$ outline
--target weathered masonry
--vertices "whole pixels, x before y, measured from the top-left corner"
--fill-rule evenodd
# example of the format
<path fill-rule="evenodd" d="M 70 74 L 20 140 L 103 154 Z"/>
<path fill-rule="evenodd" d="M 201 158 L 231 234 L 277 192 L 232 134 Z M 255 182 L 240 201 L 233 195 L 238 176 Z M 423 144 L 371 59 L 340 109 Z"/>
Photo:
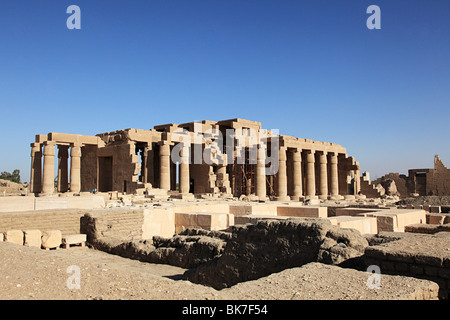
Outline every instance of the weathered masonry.
<path fill-rule="evenodd" d="M 31 191 L 37 195 L 47 195 L 56 193 L 105 192 L 113 191 L 131 194 L 147 194 L 157 190 L 179 197 L 206 194 L 212 194 L 227 197 L 252 196 L 256 199 L 294 200 L 305 199 L 335 199 L 358 196 L 360 192 L 360 171 L 358 162 L 347 154 L 345 148 L 337 144 L 276 134 L 272 131 L 262 130 L 260 122 L 238 119 L 219 121 L 206 121 L 175 124 L 157 125 L 152 130 L 128 129 L 98 134 L 94 136 L 50 132 L 46 135 L 37 135 L 31 146 Z M 215 150 L 224 155 L 221 161 L 209 161 L 204 154 L 215 155 Z M 253 132 L 266 132 L 263 138 L 253 139 Z M 219 134 L 222 138 L 222 144 L 217 143 Z M 270 165 L 278 170 L 270 172 Z M 201 162 L 195 157 L 201 154 Z M 57 185 L 55 189 L 55 173 L 57 178 Z"/>

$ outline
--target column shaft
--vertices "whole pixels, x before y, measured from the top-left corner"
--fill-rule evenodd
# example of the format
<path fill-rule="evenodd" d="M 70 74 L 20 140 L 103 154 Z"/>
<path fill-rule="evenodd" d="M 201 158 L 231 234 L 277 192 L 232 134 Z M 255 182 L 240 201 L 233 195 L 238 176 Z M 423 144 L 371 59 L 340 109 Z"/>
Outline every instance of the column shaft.
<path fill-rule="evenodd" d="M 338 158 L 336 153 L 332 153 L 330 157 L 330 188 L 331 198 L 335 198 L 339 196 L 338 177 Z"/>
<path fill-rule="evenodd" d="M 302 180 L 301 159 L 301 150 L 296 149 L 293 153 L 293 183 L 294 187 L 293 194 L 293 199 L 298 201 L 301 196 L 302 198 Z"/>
<path fill-rule="evenodd" d="M 160 147 L 160 188 L 163 189 L 170 190 L 171 181 L 170 178 L 170 145 L 168 144 L 161 144 Z"/>
<path fill-rule="evenodd" d="M 314 151 L 309 151 L 307 152 L 306 161 L 306 197 L 312 199 L 310 198 L 315 198 L 316 191 L 315 180 L 315 160 Z"/>
<path fill-rule="evenodd" d="M 44 156 L 43 175 L 42 194 L 53 194 L 54 190 L 54 165 L 55 147 L 55 143 L 47 141 L 44 145 Z"/>
<path fill-rule="evenodd" d="M 257 157 L 257 163 L 256 188 L 257 186 L 256 192 L 256 196 L 261 200 L 265 200 L 266 198 L 266 177 L 265 158 L 266 152 L 265 148 L 260 146 L 258 150 Z"/>
<path fill-rule="evenodd" d="M 70 179 L 70 191 L 74 193 L 79 193 L 81 190 L 81 146 L 77 145 L 72 145 L 71 148 L 70 154 L 71 158 Z"/>
<path fill-rule="evenodd" d="M 320 162 L 319 191 L 319 198 L 322 199 L 327 199 L 328 197 L 328 183 L 327 160 L 327 156 L 326 152 L 322 152 L 319 157 L 320 157 Z"/>
<path fill-rule="evenodd" d="M 181 160 L 179 170 L 180 168 L 180 179 L 179 181 L 180 193 L 185 194 L 189 193 L 190 189 L 190 185 L 189 164 L 189 153 L 187 147 L 181 149 Z"/>
<path fill-rule="evenodd" d="M 276 198 L 280 201 L 284 201 L 289 200 L 291 199 L 287 196 L 287 174 L 286 159 L 287 161 L 286 153 L 286 149 L 282 148 L 280 148 L 279 153 L 279 159 L 278 180 L 278 198 Z"/>

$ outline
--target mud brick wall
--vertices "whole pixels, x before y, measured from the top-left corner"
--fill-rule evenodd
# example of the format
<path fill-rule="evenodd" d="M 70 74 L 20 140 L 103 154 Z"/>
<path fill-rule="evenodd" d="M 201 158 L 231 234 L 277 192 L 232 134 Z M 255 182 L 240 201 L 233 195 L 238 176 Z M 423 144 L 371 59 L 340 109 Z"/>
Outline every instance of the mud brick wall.
<path fill-rule="evenodd" d="M 450 233 L 444 232 L 434 235 L 425 235 L 411 234 L 411 236 L 403 238 L 399 240 L 375 246 L 370 246 L 365 249 L 364 260 L 367 266 L 372 265 L 380 266 L 381 274 L 394 274 L 413 277 L 430 280 L 439 284 L 439 298 L 448 300 L 450 288 Z M 383 280 L 381 276 L 381 285 Z"/>
<path fill-rule="evenodd" d="M 40 230 L 60 230 L 63 235 L 78 234 L 80 233 L 80 219 L 86 212 L 86 210 L 78 209 L 62 209 L 60 210 L 45 210 L 20 212 L 4 213 L 0 213 L 0 232 L 16 229 L 23 230 L 31 230 L 35 229 Z"/>

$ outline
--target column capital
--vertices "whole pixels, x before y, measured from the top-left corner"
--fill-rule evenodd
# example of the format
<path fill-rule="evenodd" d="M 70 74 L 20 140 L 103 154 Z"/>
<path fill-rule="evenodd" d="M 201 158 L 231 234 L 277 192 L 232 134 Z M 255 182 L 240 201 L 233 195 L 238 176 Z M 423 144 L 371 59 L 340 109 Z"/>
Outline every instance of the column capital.
<path fill-rule="evenodd" d="M 47 141 L 45 142 L 44 143 L 44 153 L 43 151 L 44 156 L 55 156 L 56 152 L 54 146 L 55 148 L 55 143 L 51 141 Z"/>
<path fill-rule="evenodd" d="M 322 164 L 326 164 L 327 162 L 327 155 L 324 151 L 324 153 L 320 154 L 319 158 L 319 162 Z"/>
<path fill-rule="evenodd" d="M 302 161 L 301 154 L 302 149 L 298 148 L 295 149 L 294 148 L 292 152 L 293 156 L 293 161 L 296 162 L 300 162 Z"/>
<path fill-rule="evenodd" d="M 338 154 L 335 152 L 331 153 L 330 154 L 330 163 L 333 164 L 337 164 L 338 160 Z"/>
<path fill-rule="evenodd" d="M 166 145 L 173 146 L 174 144 L 175 143 L 169 140 L 162 140 L 157 143 L 157 144 L 161 146 Z"/>
<path fill-rule="evenodd" d="M 41 147 L 40 143 L 31 143 L 30 145 L 32 149 L 31 152 L 31 156 L 34 157 L 36 153 L 41 152 Z"/>
<path fill-rule="evenodd" d="M 73 157 L 80 157 L 82 156 L 81 151 L 82 144 L 71 144 L 70 156 Z"/>
<path fill-rule="evenodd" d="M 314 157 L 315 151 L 313 150 L 306 150 L 306 162 L 310 163 L 314 163 L 315 161 L 315 155 Z"/>

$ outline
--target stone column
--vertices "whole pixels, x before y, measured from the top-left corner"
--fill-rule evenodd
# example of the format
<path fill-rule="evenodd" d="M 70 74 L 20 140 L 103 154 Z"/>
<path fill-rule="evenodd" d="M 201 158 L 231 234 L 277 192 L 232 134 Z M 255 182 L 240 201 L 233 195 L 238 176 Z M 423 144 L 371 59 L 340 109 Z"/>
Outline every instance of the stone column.
<path fill-rule="evenodd" d="M 315 155 L 314 157 L 315 151 L 311 150 L 306 152 L 306 198 L 309 199 L 315 199 L 317 198 L 315 194 L 316 194 L 315 178 Z"/>
<path fill-rule="evenodd" d="M 143 167 L 142 170 L 141 168 L 143 177 L 142 180 L 143 183 L 146 184 L 150 183 L 151 179 L 150 178 L 150 170 L 153 168 L 150 166 L 150 162 L 149 160 L 150 158 L 151 148 L 152 147 L 148 146 L 141 151 L 142 153 L 142 160 L 141 162 Z"/>
<path fill-rule="evenodd" d="M 299 149 L 295 149 L 293 153 L 293 184 L 294 188 L 292 198 L 294 200 L 299 200 L 302 196 L 302 179 L 301 160 L 302 162 L 301 155 L 301 150 Z"/>
<path fill-rule="evenodd" d="M 179 170 L 180 170 L 179 175 L 180 175 L 179 182 L 180 183 L 179 188 L 181 194 L 185 194 L 189 193 L 190 185 L 189 164 L 189 154 L 188 149 L 189 148 L 186 147 L 182 148 L 180 153 L 181 157 L 181 160 Z"/>
<path fill-rule="evenodd" d="M 360 183 L 361 175 L 360 170 L 359 163 L 357 163 L 357 169 L 353 172 L 355 172 L 355 194 L 359 199 L 361 196 L 360 194 L 361 190 L 361 181 Z"/>
<path fill-rule="evenodd" d="M 286 153 L 286 149 L 284 148 L 280 148 L 279 151 L 279 160 L 278 181 L 278 195 L 277 200 L 280 201 L 285 201 L 290 200 L 290 197 L 288 197 L 287 192 L 287 173 L 286 162 L 287 158 Z"/>
<path fill-rule="evenodd" d="M 70 147 L 63 145 L 58 145 L 58 181 L 57 188 L 58 192 L 67 192 L 68 190 L 68 148 Z"/>
<path fill-rule="evenodd" d="M 327 154 L 326 152 L 322 152 L 319 156 L 320 174 L 319 179 L 319 199 L 325 199 L 325 201 L 328 197 L 328 185 L 327 158 Z"/>
<path fill-rule="evenodd" d="M 170 168 L 171 164 L 170 159 L 170 144 L 166 142 L 163 142 L 160 146 L 160 189 L 163 189 L 170 190 L 171 183 L 170 176 Z"/>
<path fill-rule="evenodd" d="M 256 179 L 256 195 L 259 199 L 260 200 L 266 200 L 266 172 L 265 163 L 266 149 L 265 145 L 262 145 L 258 148 L 257 153 L 257 158 Z"/>
<path fill-rule="evenodd" d="M 42 154 L 41 147 L 40 143 L 32 143 L 31 146 L 32 147 L 31 156 L 32 160 L 31 161 L 30 187 L 30 192 L 33 193 L 40 193 L 42 189 L 41 181 L 42 169 Z"/>
<path fill-rule="evenodd" d="M 330 187 L 331 199 L 335 200 L 340 198 L 339 195 L 338 171 L 338 157 L 336 152 L 330 154 Z"/>
<path fill-rule="evenodd" d="M 71 159 L 70 178 L 70 191 L 74 193 L 79 193 L 81 190 L 81 146 L 77 144 L 72 144 L 71 147 L 70 155 Z"/>
<path fill-rule="evenodd" d="M 55 143 L 51 141 L 46 141 L 44 144 L 44 153 L 43 178 L 42 193 L 45 195 L 49 195 L 53 194 L 54 190 L 54 165 L 55 147 Z"/>

